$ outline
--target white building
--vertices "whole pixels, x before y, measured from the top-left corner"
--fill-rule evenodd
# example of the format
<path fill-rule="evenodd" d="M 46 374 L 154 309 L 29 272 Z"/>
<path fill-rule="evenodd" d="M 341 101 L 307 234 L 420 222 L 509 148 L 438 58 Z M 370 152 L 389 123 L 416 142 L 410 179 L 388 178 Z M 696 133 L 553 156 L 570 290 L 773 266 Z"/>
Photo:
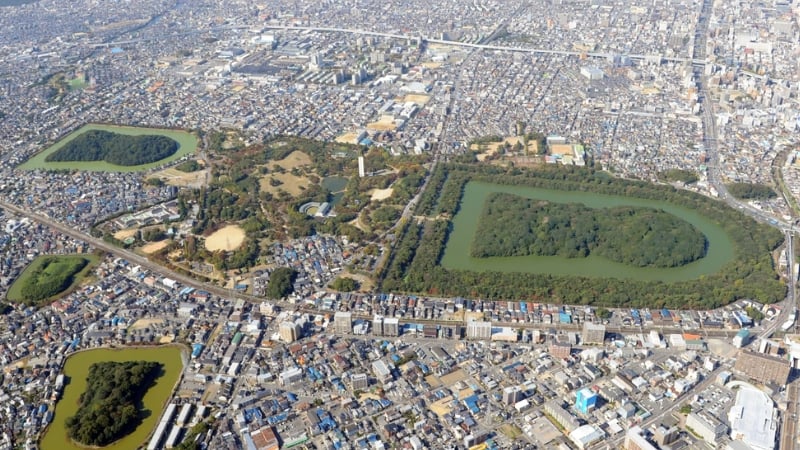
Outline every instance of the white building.
<path fill-rule="evenodd" d="M 583 425 L 568 434 L 570 439 L 580 450 L 582 450 L 605 438 L 606 434 L 599 428 L 592 425 Z"/>
<path fill-rule="evenodd" d="M 580 74 L 589 80 L 593 81 L 596 80 L 602 80 L 604 76 L 604 72 L 600 69 L 596 67 L 590 66 L 585 66 L 580 69 Z"/>
<path fill-rule="evenodd" d="M 721 421 L 706 411 L 700 411 L 696 412 L 691 412 L 687 417 L 686 422 L 686 426 L 690 428 L 707 442 L 713 445 L 717 445 L 720 438 L 725 435 L 727 428 Z"/>
<path fill-rule="evenodd" d="M 771 450 L 775 448 L 776 437 L 778 426 L 777 409 L 773 407 L 773 402 L 767 394 L 751 386 L 741 386 L 738 390 L 735 404 L 729 412 L 728 417 L 731 427 L 730 437 L 734 440 L 741 440 L 754 450 Z"/>
<path fill-rule="evenodd" d="M 643 435 L 643 430 L 638 426 L 634 426 L 627 431 L 623 449 L 651 450 L 658 450 L 658 448 L 650 443 Z"/>
<path fill-rule="evenodd" d="M 474 339 L 487 340 L 491 339 L 492 333 L 492 329 L 491 322 L 487 321 L 471 321 L 467 325 L 466 335 L 467 339 Z"/>

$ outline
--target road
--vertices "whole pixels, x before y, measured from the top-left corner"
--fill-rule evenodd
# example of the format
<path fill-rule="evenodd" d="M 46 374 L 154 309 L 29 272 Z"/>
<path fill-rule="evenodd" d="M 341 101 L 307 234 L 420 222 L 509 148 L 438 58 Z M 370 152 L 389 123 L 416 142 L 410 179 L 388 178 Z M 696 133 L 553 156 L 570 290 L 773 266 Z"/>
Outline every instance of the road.
<path fill-rule="evenodd" d="M 268 300 L 262 297 L 247 294 L 199 281 L 163 266 L 131 251 L 116 246 L 60 223 L 50 218 L 4 201 L 0 200 L 0 206 L 19 215 L 41 223 L 75 239 L 89 243 L 96 248 L 140 266 L 160 275 L 174 279 L 183 285 L 206 291 L 221 297 L 231 299 L 241 299 L 258 303 Z M 621 327 L 607 326 L 607 332 L 623 334 L 636 333 L 647 333 L 651 330 L 655 330 L 662 334 L 693 332 L 702 334 L 709 338 L 732 338 L 733 334 L 730 330 L 720 329 L 704 329 L 686 330 L 680 327 L 674 327 L 653 325 L 641 327 Z M 532 329 L 547 330 L 551 329 L 579 331 L 583 328 L 581 324 L 494 322 L 494 326 L 505 326 L 520 329 Z M 411 323 L 418 324 L 427 324 L 444 326 L 465 325 L 465 321 L 459 321 L 416 318 L 400 319 L 401 324 Z M 312 314 L 331 314 L 333 311 L 308 308 L 299 308 L 294 304 L 269 299 L 270 301 L 286 309 L 296 309 L 302 312 Z M 354 312 L 353 318 L 372 320 L 372 314 Z"/>
<path fill-rule="evenodd" d="M 197 289 L 204 290 L 221 297 L 261 302 L 266 299 L 250 295 L 216 286 L 212 284 L 204 283 L 165 267 L 131 251 L 118 247 L 58 222 L 50 218 L 4 201 L 0 200 L 0 207 L 48 226 L 66 235 L 78 240 L 86 242 L 98 249 L 143 267 L 151 271 L 176 280 L 185 286 L 193 287 Z"/>
<path fill-rule="evenodd" d="M 653 415 L 638 425 L 643 429 L 646 429 L 652 425 L 654 425 L 663 420 L 665 416 L 673 412 L 684 404 L 684 399 L 690 397 L 696 393 L 701 392 L 716 380 L 717 375 L 725 369 L 718 367 L 703 380 L 687 392 L 683 394 L 672 402 L 667 408 Z M 626 435 L 624 433 L 621 437 L 617 438 L 606 444 L 606 448 L 613 449 L 621 448 Z"/>
<path fill-rule="evenodd" d="M 605 59 L 616 56 L 616 53 L 589 52 L 558 50 L 543 48 L 520 47 L 463 42 L 432 38 L 420 35 L 390 33 L 355 29 L 332 27 L 281 25 L 265 25 L 262 29 L 279 30 L 289 30 L 338 33 L 371 36 L 403 40 L 415 39 L 435 44 L 484 50 L 499 51 L 505 51 L 535 54 L 547 54 L 569 56 L 600 58 Z M 96 42 L 88 44 L 89 47 L 96 48 L 118 47 L 137 43 L 169 39 L 179 36 L 184 36 L 217 31 L 242 30 L 250 30 L 251 26 L 235 25 L 218 26 L 201 29 L 164 34 L 125 40 Z M 629 58 L 639 60 L 656 57 L 663 61 L 684 63 L 689 62 L 703 65 L 704 60 L 693 58 L 671 57 L 660 55 L 626 54 Z"/>

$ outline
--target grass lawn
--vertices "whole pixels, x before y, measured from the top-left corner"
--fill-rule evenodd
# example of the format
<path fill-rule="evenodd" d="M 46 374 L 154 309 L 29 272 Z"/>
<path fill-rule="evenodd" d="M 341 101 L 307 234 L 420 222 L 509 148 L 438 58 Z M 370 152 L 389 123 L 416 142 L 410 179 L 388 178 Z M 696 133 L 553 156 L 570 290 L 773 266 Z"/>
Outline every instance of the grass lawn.
<path fill-rule="evenodd" d="M 99 260 L 96 256 L 89 254 L 77 254 L 73 255 L 42 255 L 32 261 L 10 287 L 7 293 L 7 299 L 12 302 L 21 303 L 36 306 L 41 306 L 53 300 L 78 285 L 89 273 Z M 26 299 L 23 293 L 26 287 L 43 283 L 51 280 L 63 280 L 66 287 L 53 294 L 40 299 Z"/>
<path fill-rule="evenodd" d="M 513 440 L 518 438 L 522 436 L 522 430 L 518 426 L 511 424 L 506 423 L 500 427 L 500 432 L 507 436 L 508 438 Z"/>

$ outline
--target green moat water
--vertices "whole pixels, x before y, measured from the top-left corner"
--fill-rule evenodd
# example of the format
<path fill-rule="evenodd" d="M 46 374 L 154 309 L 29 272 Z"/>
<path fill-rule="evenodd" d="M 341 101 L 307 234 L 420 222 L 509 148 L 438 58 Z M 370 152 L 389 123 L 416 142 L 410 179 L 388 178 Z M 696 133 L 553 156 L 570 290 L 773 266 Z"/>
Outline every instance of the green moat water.
<path fill-rule="evenodd" d="M 114 349 L 104 348 L 82 351 L 69 356 L 65 363 L 63 373 L 69 379 L 62 396 L 56 405 L 53 419 L 40 443 L 41 450 L 84 450 L 88 448 L 77 444 L 68 437 L 65 423 L 66 419 L 74 415 L 79 406 L 79 397 L 85 390 L 89 368 L 93 363 L 110 361 L 119 362 L 142 360 L 160 362 L 163 366 L 163 374 L 156 380 L 156 384 L 148 389 L 143 399 L 144 410 L 149 412 L 140 425 L 135 431 L 112 444 L 101 448 L 105 450 L 127 450 L 143 447 L 149 435 L 156 427 L 159 417 L 165 408 L 182 371 L 183 367 L 182 348 L 176 345 L 154 347 L 138 347 Z"/>
<path fill-rule="evenodd" d="M 152 169 L 195 152 L 198 145 L 198 140 L 196 136 L 186 131 L 176 130 L 96 124 L 88 124 L 74 131 L 43 151 L 35 155 L 19 166 L 20 169 L 27 170 L 39 169 L 52 170 L 60 169 L 94 171 L 117 172 L 134 172 Z M 133 136 L 148 135 L 155 135 L 168 137 L 178 142 L 179 148 L 173 155 L 152 163 L 133 166 L 121 166 L 102 161 L 73 161 L 49 162 L 44 160 L 48 155 L 56 151 L 78 136 L 89 130 L 100 130 Z"/>
<path fill-rule="evenodd" d="M 517 272 L 540 274 L 567 275 L 672 282 L 689 280 L 715 273 L 734 258 L 733 242 L 721 226 L 697 211 L 667 202 L 637 198 L 578 191 L 563 191 L 519 186 L 501 185 L 471 180 L 465 187 L 459 210 L 452 221 L 453 229 L 449 236 L 441 262 L 445 268 L 453 270 Z M 594 255 L 584 258 L 569 258 L 557 256 L 535 256 L 474 258 L 469 253 L 486 197 L 492 192 L 500 192 L 558 203 L 580 203 L 592 208 L 606 208 L 618 206 L 633 206 L 660 209 L 690 223 L 706 236 L 708 245 L 705 257 L 684 266 L 669 268 L 648 268 L 636 267 L 610 261 L 606 258 Z"/>

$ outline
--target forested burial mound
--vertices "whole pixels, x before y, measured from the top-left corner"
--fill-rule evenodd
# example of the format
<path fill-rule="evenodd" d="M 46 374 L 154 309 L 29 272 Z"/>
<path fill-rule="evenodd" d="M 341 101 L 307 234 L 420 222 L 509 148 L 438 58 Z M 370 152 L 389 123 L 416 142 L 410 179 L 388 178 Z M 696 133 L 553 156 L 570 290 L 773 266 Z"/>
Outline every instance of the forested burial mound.
<path fill-rule="evenodd" d="M 44 161 L 51 162 L 78 161 L 104 161 L 108 163 L 123 166 L 133 166 L 152 163 L 173 155 L 179 148 L 178 142 L 166 136 L 152 135 L 133 136 L 101 130 L 90 130 L 83 133 L 56 151 L 46 157 Z"/>
<path fill-rule="evenodd" d="M 129 361 L 127 362 L 104 362 L 92 364 L 89 370 L 86 390 L 80 397 L 80 406 L 75 415 L 67 419 L 66 425 L 69 436 L 81 444 L 89 446 L 105 446 L 132 432 L 139 424 L 142 418 L 139 408 L 146 391 L 158 376 L 163 367 L 160 363 L 148 361 Z"/>
<path fill-rule="evenodd" d="M 706 249 L 706 237 L 690 223 L 659 209 L 627 206 L 608 208 L 592 208 L 578 204 L 561 204 L 499 192 L 490 194 L 486 199 L 471 249 L 472 257 L 493 257 L 537 255 L 544 256 L 586 257 L 595 253 L 614 261 L 638 267 L 677 267 L 704 257 Z"/>

